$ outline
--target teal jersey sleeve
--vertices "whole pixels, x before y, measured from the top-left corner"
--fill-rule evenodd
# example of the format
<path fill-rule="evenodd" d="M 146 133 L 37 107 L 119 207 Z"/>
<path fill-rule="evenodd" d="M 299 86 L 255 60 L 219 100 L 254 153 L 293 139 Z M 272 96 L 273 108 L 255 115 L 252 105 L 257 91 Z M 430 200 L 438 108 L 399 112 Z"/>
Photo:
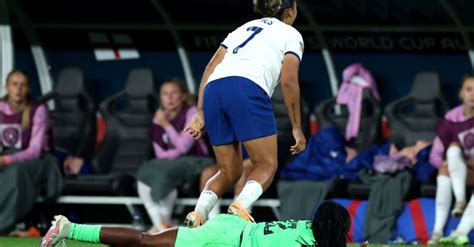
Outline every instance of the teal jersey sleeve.
<path fill-rule="evenodd" d="M 311 226 L 312 222 L 308 220 L 299 221 L 293 220 L 289 220 L 287 221 L 277 221 L 254 224 L 248 225 L 244 231 L 242 241 L 242 247 L 268 246 L 305 247 L 316 246 Z"/>

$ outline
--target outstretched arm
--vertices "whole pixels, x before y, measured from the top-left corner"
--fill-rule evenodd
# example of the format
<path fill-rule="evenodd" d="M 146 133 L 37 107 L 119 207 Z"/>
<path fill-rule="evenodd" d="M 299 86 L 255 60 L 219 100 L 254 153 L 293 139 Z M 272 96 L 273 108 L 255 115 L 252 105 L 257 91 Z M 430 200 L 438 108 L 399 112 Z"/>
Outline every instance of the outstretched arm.
<path fill-rule="evenodd" d="M 91 243 L 100 243 L 116 247 L 171 247 L 175 246 L 178 231 L 178 227 L 163 231 L 157 234 L 151 234 L 143 233 L 132 228 L 120 227 L 104 227 L 100 225 L 91 225 L 71 223 L 65 216 L 55 216 L 55 220 L 53 224 L 41 241 L 40 247 L 50 247 L 55 246 L 65 239 L 73 240 Z"/>
<path fill-rule="evenodd" d="M 123 227 L 119 228 L 109 227 L 103 227 L 100 234 L 100 239 L 101 243 L 116 247 L 174 247 L 178 231 L 178 228 L 174 228 L 167 230 L 161 232 L 157 234 L 151 234 L 143 233 L 131 228 L 127 228 Z"/>
<path fill-rule="evenodd" d="M 290 148 L 291 154 L 296 154 L 303 151 L 306 145 L 306 140 L 302 132 L 301 127 L 300 97 L 300 90 L 298 80 L 298 76 L 299 66 L 300 62 L 298 57 L 291 53 L 284 56 L 284 58 L 281 73 L 281 86 L 284 98 L 284 102 L 286 106 L 288 113 L 289 118 L 292 126 L 292 130 L 293 136 L 295 140 L 295 144 Z"/>
<path fill-rule="evenodd" d="M 433 144 L 430 154 L 429 159 L 431 164 L 437 168 L 439 168 L 443 166 L 444 160 L 444 154 L 446 150 L 443 144 L 438 136 L 437 136 L 434 141 Z"/>
<path fill-rule="evenodd" d="M 202 109 L 203 105 L 203 92 L 209 78 L 212 73 L 213 73 L 216 66 L 221 63 L 226 53 L 227 49 L 221 46 L 218 49 L 206 67 L 200 85 L 198 95 L 197 112 L 191 121 L 191 123 L 183 130 L 188 132 L 196 139 L 200 138 L 202 135 L 204 127 L 205 126 L 203 113 Z"/>

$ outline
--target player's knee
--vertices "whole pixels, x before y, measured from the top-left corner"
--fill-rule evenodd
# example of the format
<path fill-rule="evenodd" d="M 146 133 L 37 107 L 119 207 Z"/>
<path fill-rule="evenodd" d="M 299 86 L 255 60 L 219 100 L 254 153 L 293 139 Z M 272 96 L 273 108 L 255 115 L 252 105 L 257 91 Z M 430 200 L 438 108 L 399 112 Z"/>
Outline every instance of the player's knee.
<path fill-rule="evenodd" d="M 232 168 L 234 169 L 220 169 L 220 173 L 224 176 L 225 176 L 226 180 L 228 180 L 231 184 L 235 184 L 240 178 L 242 174 L 242 168 L 236 167 Z"/>
<path fill-rule="evenodd" d="M 438 176 L 445 176 L 449 177 L 449 172 L 447 166 L 443 166 L 439 168 L 438 172 Z"/>
<path fill-rule="evenodd" d="M 462 151 L 461 147 L 457 145 L 453 145 L 449 146 L 446 152 L 446 155 L 448 164 L 448 166 L 451 160 L 456 160 L 460 158 L 463 158 Z"/>
<path fill-rule="evenodd" d="M 240 177 L 239 176 L 235 176 L 235 177 L 230 178 L 231 183 L 234 184 L 235 184 L 239 181 Z"/>
<path fill-rule="evenodd" d="M 241 177 L 242 175 L 243 170 L 241 169 L 236 169 L 234 170 L 230 173 L 228 175 L 228 179 L 231 183 L 232 184 L 236 184 Z"/>
<path fill-rule="evenodd" d="M 254 161 L 251 162 L 255 163 L 255 165 L 256 167 L 261 166 L 259 167 L 264 167 L 267 169 L 272 170 L 276 170 L 278 165 L 277 163 L 277 159 L 275 157 L 271 157 L 267 156 L 268 157 L 263 157 Z"/>
<path fill-rule="evenodd" d="M 266 171 L 268 171 L 268 173 L 274 174 L 277 170 L 278 166 L 278 163 L 276 159 L 271 158 L 266 161 L 266 169 L 267 167 Z"/>
<path fill-rule="evenodd" d="M 217 170 L 217 166 L 213 165 L 214 166 L 209 166 L 204 169 L 201 173 L 201 178 L 205 181 L 206 181 L 217 173 L 218 169 Z"/>
<path fill-rule="evenodd" d="M 274 165 L 270 166 L 268 170 L 268 172 L 272 174 L 272 176 L 275 175 L 276 172 L 278 167 L 277 166 L 277 162 L 274 162 Z"/>

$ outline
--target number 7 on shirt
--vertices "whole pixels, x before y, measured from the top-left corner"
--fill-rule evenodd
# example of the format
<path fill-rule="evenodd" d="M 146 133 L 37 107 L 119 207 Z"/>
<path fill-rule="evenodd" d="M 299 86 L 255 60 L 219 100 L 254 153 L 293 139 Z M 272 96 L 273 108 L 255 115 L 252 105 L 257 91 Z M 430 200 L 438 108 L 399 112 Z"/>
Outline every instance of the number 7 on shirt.
<path fill-rule="evenodd" d="M 263 28 L 254 26 L 252 27 L 247 28 L 247 31 L 249 31 L 253 32 L 244 42 L 232 50 L 234 54 L 238 53 L 239 49 L 242 48 L 251 40 L 259 33 L 263 30 Z"/>

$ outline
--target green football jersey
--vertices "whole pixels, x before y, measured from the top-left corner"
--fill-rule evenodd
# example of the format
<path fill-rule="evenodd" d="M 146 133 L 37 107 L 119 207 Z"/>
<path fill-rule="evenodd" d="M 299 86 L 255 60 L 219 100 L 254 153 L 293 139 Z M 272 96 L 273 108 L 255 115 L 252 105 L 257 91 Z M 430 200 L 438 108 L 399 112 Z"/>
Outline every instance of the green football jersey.
<path fill-rule="evenodd" d="M 309 220 L 303 220 L 299 221 L 293 220 L 289 220 L 285 221 L 278 221 L 253 224 L 248 224 L 243 233 L 241 246 L 244 247 L 268 246 L 303 247 L 316 246 L 311 226 L 312 222 Z"/>

